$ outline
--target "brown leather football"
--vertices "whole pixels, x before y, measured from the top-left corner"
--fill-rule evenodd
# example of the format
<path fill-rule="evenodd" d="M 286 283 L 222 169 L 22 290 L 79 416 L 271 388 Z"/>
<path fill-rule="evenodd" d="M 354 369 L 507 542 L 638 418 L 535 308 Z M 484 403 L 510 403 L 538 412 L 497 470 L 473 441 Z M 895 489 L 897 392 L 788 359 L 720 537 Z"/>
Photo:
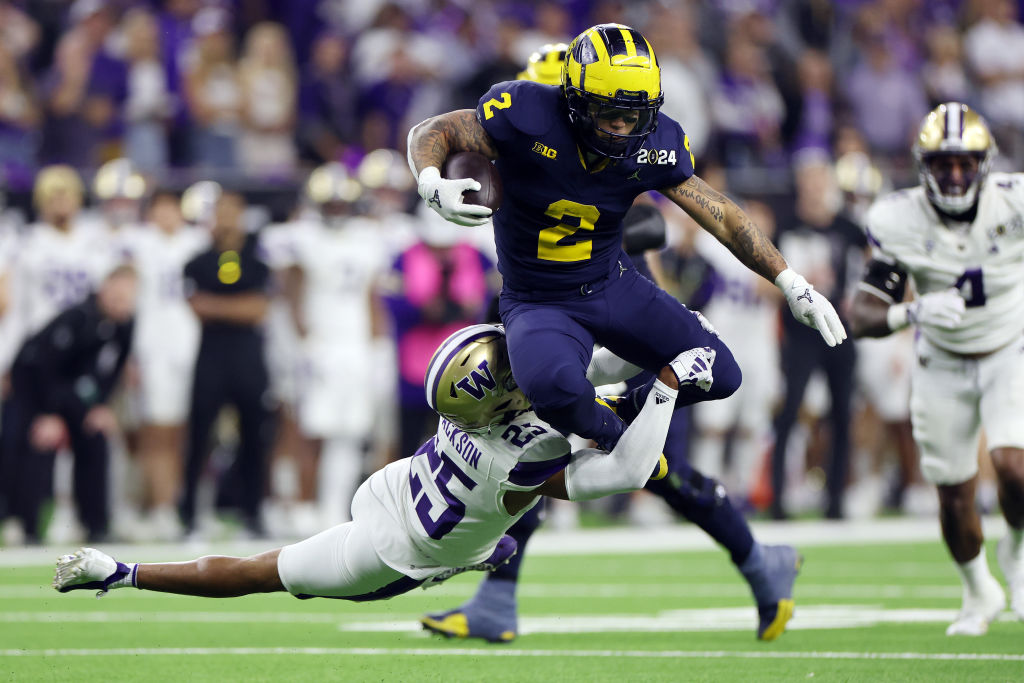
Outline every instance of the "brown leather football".
<path fill-rule="evenodd" d="M 442 177 L 449 179 L 472 178 L 479 182 L 481 186 L 480 191 L 467 191 L 463 193 L 463 201 L 467 204 L 476 204 L 485 206 L 493 210 L 497 210 L 501 203 L 503 194 L 501 180 L 496 168 L 484 155 L 476 152 L 458 152 L 448 157 L 442 170 Z"/>

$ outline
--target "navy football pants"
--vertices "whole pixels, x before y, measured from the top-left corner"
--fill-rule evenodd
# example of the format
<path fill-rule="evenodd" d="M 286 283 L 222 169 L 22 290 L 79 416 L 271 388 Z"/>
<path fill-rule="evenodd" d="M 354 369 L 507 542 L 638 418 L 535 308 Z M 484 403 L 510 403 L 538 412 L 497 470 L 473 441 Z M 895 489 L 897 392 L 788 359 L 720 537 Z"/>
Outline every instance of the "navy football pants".
<path fill-rule="evenodd" d="M 538 301 L 529 296 L 509 291 L 502 292 L 500 307 L 514 377 L 540 417 L 565 433 L 574 433 L 607 446 L 614 444 L 623 428 L 620 421 L 608 418 L 607 409 L 594 402 L 594 388 L 585 376 L 595 341 L 624 359 L 655 374 L 680 352 L 694 347 L 709 346 L 718 352 L 713 366 L 714 382 L 709 393 L 694 386 L 680 387 L 677 407 L 728 397 L 740 386 L 741 372 L 731 352 L 718 337 L 704 330 L 695 314 L 631 267 L 594 285 L 594 292 Z"/>

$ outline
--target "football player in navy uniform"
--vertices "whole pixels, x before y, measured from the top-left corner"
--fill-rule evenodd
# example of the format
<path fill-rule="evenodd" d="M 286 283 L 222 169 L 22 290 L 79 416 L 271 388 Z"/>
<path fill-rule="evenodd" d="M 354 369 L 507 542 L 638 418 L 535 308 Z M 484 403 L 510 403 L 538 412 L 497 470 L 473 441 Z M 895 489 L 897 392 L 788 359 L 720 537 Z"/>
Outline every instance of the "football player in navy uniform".
<path fill-rule="evenodd" d="M 653 373 L 659 367 L 654 359 L 666 359 L 688 348 L 712 350 L 703 358 L 712 371 L 710 381 L 681 388 L 676 406 L 730 396 L 740 384 L 740 370 L 729 350 L 703 320 L 638 273 L 622 249 L 622 219 L 636 197 L 652 189 L 663 193 L 724 244 L 748 267 L 778 285 L 797 319 L 817 329 L 831 347 L 847 337 L 832 305 L 789 267 L 773 245 L 736 204 L 695 177 L 688 139 L 679 124 L 659 112 L 662 101 L 659 66 L 651 45 L 639 32 L 615 23 L 588 28 L 571 43 L 566 54 L 560 87 L 523 80 L 499 83 L 481 98 L 476 110 L 455 111 L 426 120 L 410 131 L 408 153 L 421 197 L 444 218 L 461 225 L 478 226 L 492 219 L 503 284 L 500 304 L 514 376 L 540 416 L 560 430 L 595 440 L 603 448 L 615 443 L 650 389 L 649 382 L 617 403 L 598 402 L 586 372 L 595 341 L 624 359 Z M 770 553 L 753 541 L 748 528 L 717 482 L 694 473 L 693 479 L 676 474 L 677 494 L 703 518 L 702 529 L 723 528 L 733 560 L 752 584 L 759 609 L 758 637 L 771 640 L 781 633 L 792 612 L 791 588 L 800 559 L 789 546 Z M 450 153 L 474 150 L 495 161 L 505 193 L 500 210 L 463 203 L 463 191 L 480 189 L 478 180 L 442 178 L 440 170 Z M 665 453 L 670 461 L 685 462 L 685 443 L 670 434 Z"/>

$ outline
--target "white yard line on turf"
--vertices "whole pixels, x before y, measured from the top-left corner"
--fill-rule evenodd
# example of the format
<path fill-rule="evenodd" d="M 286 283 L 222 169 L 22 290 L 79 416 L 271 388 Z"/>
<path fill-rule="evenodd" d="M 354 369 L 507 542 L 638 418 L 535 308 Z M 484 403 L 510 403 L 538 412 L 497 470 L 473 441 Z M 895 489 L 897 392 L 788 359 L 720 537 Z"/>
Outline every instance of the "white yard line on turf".
<path fill-rule="evenodd" d="M 611 554 L 626 552 L 656 552 L 717 549 L 716 545 L 704 532 L 692 525 L 680 524 L 654 528 L 621 527 L 560 532 L 542 529 L 530 540 L 531 556 L 546 555 Z M 799 546 L 848 545 L 934 541 L 942 543 L 938 519 L 892 518 L 875 520 L 829 521 L 820 520 L 752 523 L 755 536 L 763 543 L 787 543 Z M 174 561 L 211 553 L 239 555 L 255 554 L 283 543 L 272 541 L 232 542 L 149 545 L 103 545 L 102 550 L 123 561 Z M 70 545 L 58 547 L 0 548 L 0 567 L 49 565 L 60 554 L 73 549 Z M 989 516 L 983 519 L 984 532 L 988 538 L 999 538 L 1006 532 L 1003 517 Z"/>
<path fill-rule="evenodd" d="M 690 579 L 684 582 L 661 585 L 584 583 L 569 584 L 526 582 L 517 588 L 518 597 L 551 599 L 558 598 L 597 598 L 620 599 L 661 598 L 692 598 L 698 590 L 701 598 L 744 598 L 749 596 L 750 588 L 737 576 L 737 580 L 727 583 L 707 583 Z M 866 599 L 875 600 L 883 598 L 900 599 L 959 599 L 963 589 L 952 581 L 944 585 L 933 584 L 904 585 L 892 584 L 828 584 L 798 583 L 798 599 Z M 55 597 L 50 585 L 11 584 L 0 587 L 0 599 L 34 599 Z M 468 583 L 456 583 L 431 589 L 430 596 L 468 597 L 477 587 Z M 155 592 L 129 592 L 131 601 L 142 598 L 155 599 L 163 595 Z M 0 610 L 0 620 L 6 619 Z"/>
<path fill-rule="evenodd" d="M 36 649 L 30 650 L 0 649 L 0 657 L 116 656 L 247 655 L 375 656 L 413 656 L 530 657 L 704 659 L 744 658 L 748 659 L 875 660 L 969 661 L 1024 662 L 1024 655 L 1012 654 L 974 653 L 866 652 L 824 652 L 740 651 L 626 650 L 553 650 L 460 648 L 456 649 L 400 648 L 334 648 L 241 647 L 237 648 L 122 648 L 100 649 Z"/>
<path fill-rule="evenodd" d="M 419 614 L 356 613 L 346 615 L 296 612 L 233 612 L 211 611 L 195 612 L 141 611 L 35 612 L 0 612 L 0 623 L 130 623 L 134 624 L 161 623 L 243 623 L 254 624 L 299 623 L 332 625 L 344 632 L 419 632 Z M 519 620 L 520 634 L 562 633 L 746 631 L 757 621 L 754 607 L 717 608 L 667 610 L 650 614 L 617 614 L 522 616 Z M 931 609 L 921 608 L 887 609 L 877 605 L 800 605 L 788 628 L 794 630 L 861 628 L 879 624 L 948 623 L 956 617 L 956 609 Z M 1007 612 L 1000 616 L 1002 620 L 1013 621 L 1016 617 Z"/>

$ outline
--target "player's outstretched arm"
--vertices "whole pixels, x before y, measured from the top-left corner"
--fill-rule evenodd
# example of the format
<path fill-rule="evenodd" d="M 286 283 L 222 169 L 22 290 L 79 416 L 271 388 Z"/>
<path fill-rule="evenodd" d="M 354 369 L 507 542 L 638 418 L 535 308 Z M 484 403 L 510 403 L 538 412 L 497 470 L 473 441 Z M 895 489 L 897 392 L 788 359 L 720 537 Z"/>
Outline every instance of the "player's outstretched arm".
<path fill-rule="evenodd" d="M 441 170 L 450 154 L 466 151 L 477 152 L 492 160 L 497 158 L 497 150 L 492 139 L 477 120 L 475 111 L 466 109 L 440 115 L 423 121 L 411 130 L 408 137 L 408 162 L 417 182 L 418 193 L 426 201 L 428 206 L 448 221 L 465 226 L 479 226 L 487 222 L 492 212 L 487 206 L 463 203 L 463 192 L 481 190 L 480 183 L 471 178 L 449 179 L 441 178 Z"/>
<path fill-rule="evenodd" d="M 834 308 L 826 298 L 813 290 L 812 286 L 801 276 L 787 266 L 785 259 L 768 238 L 735 202 L 712 188 L 694 174 L 684 182 L 661 191 L 729 249 L 744 265 L 775 284 L 785 295 L 794 316 L 801 322 L 818 330 L 829 346 L 835 346 L 846 338 L 846 332 Z"/>
<path fill-rule="evenodd" d="M 925 294 L 910 302 L 890 303 L 880 297 L 862 289 L 855 296 L 852 304 L 850 320 L 853 337 L 883 337 L 912 325 L 924 324 L 945 328 L 953 328 L 959 325 L 966 307 L 965 301 L 957 290 L 952 289 Z"/>
<path fill-rule="evenodd" d="M 671 367 L 665 366 L 661 371 L 640 412 L 610 452 L 597 449 L 584 449 L 574 452 L 569 465 L 536 488 L 528 491 L 506 491 L 503 500 L 506 510 L 512 515 L 531 503 L 539 494 L 563 500 L 586 500 L 642 488 L 651 477 L 661 458 L 678 391 L 678 377 Z"/>

